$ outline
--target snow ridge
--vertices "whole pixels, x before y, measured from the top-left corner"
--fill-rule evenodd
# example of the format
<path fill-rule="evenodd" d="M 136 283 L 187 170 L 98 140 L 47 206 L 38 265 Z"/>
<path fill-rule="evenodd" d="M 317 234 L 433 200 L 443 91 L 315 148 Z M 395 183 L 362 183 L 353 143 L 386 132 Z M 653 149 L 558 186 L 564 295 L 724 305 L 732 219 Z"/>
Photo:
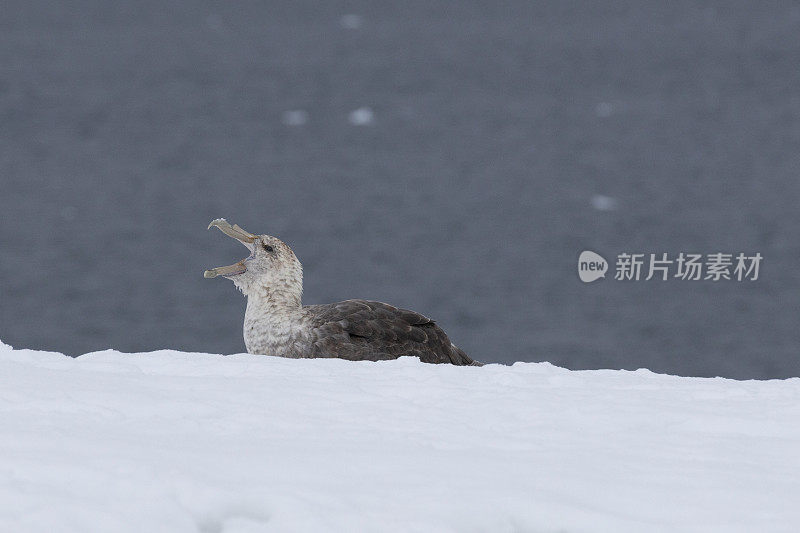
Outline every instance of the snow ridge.
<path fill-rule="evenodd" d="M 234 532 L 257 531 L 536 531 L 652 531 L 797 531 L 800 524 L 800 380 L 746 381 L 673 377 L 645 371 L 569 371 L 546 363 L 463 367 L 423 364 L 409 358 L 377 363 L 336 360 L 292 360 L 243 354 L 226 356 L 170 351 L 130 354 L 108 350 L 72 358 L 56 353 L 14 349 L 0 342 L 0 531 Z"/>

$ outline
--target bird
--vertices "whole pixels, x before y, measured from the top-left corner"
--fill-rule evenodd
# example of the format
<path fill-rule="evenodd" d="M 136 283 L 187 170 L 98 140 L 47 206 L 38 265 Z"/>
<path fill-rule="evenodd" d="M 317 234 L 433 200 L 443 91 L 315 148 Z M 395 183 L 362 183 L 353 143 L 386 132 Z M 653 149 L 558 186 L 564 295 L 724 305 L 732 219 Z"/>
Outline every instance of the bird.
<path fill-rule="evenodd" d="M 214 227 L 246 246 L 251 253 L 248 257 L 232 265 L 213 268 L 204 272 L 204 278 L 226 277 L 248 298 L 242 331 L 248 353 L 293 358 L 339 358 L 354 361 L 374 361 L 395 359 L 405 356 L 417 357 L 424 363 L 447 364 L 463 366 L 483 366 L 451 342 L 447 335 L 433 320 L 419 313 L 376 301 L 352 299 L 330 304 L 302 305 L 303 279 L 302 265 L 290 247 L 275 236 L 253 234 L 220 218 L 212 221 L 207 229 Z"/>

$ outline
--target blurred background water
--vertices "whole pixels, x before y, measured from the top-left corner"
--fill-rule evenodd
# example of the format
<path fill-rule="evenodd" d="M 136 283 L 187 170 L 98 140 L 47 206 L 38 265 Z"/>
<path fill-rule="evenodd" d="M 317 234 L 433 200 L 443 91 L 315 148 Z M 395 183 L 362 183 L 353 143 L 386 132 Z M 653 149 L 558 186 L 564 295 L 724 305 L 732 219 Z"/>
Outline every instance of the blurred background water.
<path fill-rule="evenodd" d="M 305 303 L 368 297 L 416 310 L 435 318 L 465 351 L 483 362 L 546 361 L 571 368 L 639 368 L 686 375 L 762 378 L 800 375 L 799 281 L 800 5 L 790 2 L 449 2 L 70 2 L 5 0 L 0 24 L 0 339 L 15 346 L 79 353 L 111 347 L 129 352 L 161 348 L 228 353 L 245 351 L 240 331 L 245 301 L 228 281 L 203 279 L 202 270 L 244 258 L 245 248 L 205 226 L 223 216 L 252 232 L 275 234 L 291 245 L 305 266 Z M 612 259 L 621 252 L 760 252 L 764 257 L 759 281 L 579 282 L 576 262 L 584 248 Z"/>

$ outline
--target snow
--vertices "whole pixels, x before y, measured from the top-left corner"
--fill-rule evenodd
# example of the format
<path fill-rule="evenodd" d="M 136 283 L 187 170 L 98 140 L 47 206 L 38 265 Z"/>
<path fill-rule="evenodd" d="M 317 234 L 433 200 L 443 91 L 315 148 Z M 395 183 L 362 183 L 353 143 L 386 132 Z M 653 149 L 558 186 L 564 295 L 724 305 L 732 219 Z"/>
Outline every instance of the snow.
<path fill-rule="evenodd" d="M 282 118 L 282 124 L 289 126 L 300 126 L 305 125 L 308 121 L 309 116 L 307 111 L 303 110 L 288 110 L 283 113 Z"/>
<path fill-rule="evenodd" d="M 242 354 L 227 356 L 169 351 L 133 354 L 105 351 L 72 358 L 56 353 L 13 349 L 0 344 L 0 531 L 231 532 L 272 531 L 414 531 L 519 532 L 798 531 L 800 522 L 800 380 L 748 381 L 671 377 L 645 371 L 570 371 L 547 364 L 519 363 L 512 366 L 458 367 L 424 364 L 409 358 L 373 364 L 335 360 L 291 360 Z"/>
<path fill-rule="evenodd" d="M 609 117 L 614 113 L 614 108 L 612 104 L 607 102 L 599 102 L 595 108 L 595 112 L 598 117 L 605 118 Z"/>
<path fill-rule="evenodd" d="M 593 196 L 590 200 L 591 206 L 595 209 L 601 211 L 612 211 L 617 208 L 618 202 L 615 198 L 609 196 L 603 195 L 598 194 Z"/>
<path fill-rule="evenodd" d="M 354 30 L 359 29 L 362 25 L 363 19 L 360 15 L 354 14 L 347 14 L 340 17 L 340 26 L 345 29 Z"/>
<path fill-rule="evenodd" d="M 373 124 L 374 120 L 374 114 L 371 108 L 367 107 L 362 107 L 350 112 L 348 118 L 349 122 L 353 125 L 358 126 L 364 126 Z"/>

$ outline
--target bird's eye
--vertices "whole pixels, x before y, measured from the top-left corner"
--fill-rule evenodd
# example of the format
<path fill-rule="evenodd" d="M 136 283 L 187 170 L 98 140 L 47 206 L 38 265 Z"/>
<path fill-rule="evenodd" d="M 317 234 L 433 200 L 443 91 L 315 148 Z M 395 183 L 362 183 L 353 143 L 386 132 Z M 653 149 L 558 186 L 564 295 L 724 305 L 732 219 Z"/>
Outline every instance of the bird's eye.
<path fill-rule="evenodd" d="M 271 245 L 264 243 L 262 243 L 262 246 L 265 251 L 269 252 L 273 252 L 274 250 L 274 249 Z"/>

